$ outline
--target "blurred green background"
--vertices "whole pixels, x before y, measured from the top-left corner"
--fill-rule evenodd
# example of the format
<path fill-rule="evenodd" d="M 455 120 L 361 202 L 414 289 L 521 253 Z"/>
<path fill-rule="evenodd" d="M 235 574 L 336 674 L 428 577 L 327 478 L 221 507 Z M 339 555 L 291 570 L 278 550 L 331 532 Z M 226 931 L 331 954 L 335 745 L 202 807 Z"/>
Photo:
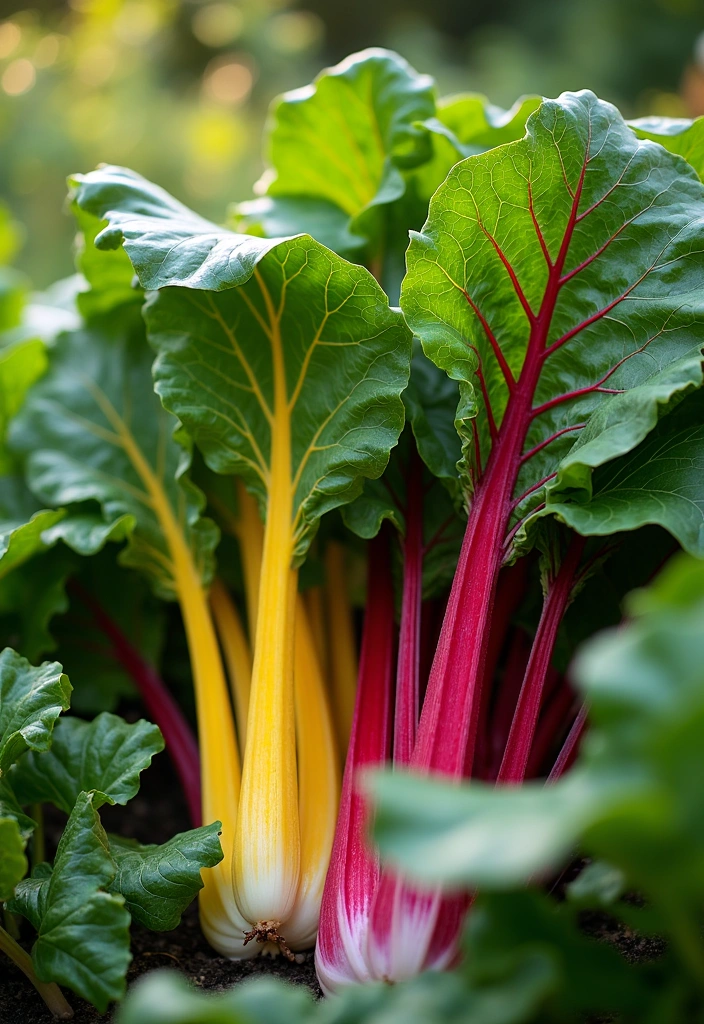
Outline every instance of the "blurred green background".
<path fill-rule="evenodd" d="M 305 84 L 323 67 L 364 46 L 385 45 L 401 51 L 418 69 L 436 75 L 440 92 L 483 91 L 496 104 L 508 106 L 525 91 L 555 96 L 561 89 L 590 87 L 631 116 L 658 113 L 684 117 L 704 113 L 704 0 L 395 0 L 69 0 L 30 0 L 17 4 L 0 0 L 0 194 L 21 226 L 21 246 L 15 260 L 39 288 L 71 271 L 72 225 L 64 210 L 65 175 L 104 162 L 123 163 L 154 179 L 205 215 L 221 221 L 228 202 L 247 197 L 262 168 L 261 141 L 268 103 L 278 92 Z"/>

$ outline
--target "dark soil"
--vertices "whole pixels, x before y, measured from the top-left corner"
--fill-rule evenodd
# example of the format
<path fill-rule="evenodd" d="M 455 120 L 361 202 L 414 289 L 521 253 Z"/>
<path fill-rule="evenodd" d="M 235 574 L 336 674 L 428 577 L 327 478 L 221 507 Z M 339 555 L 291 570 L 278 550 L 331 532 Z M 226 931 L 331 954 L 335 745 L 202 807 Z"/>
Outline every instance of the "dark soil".
<path fill-rule="evenodd" d="M 133 961 L 128 974 L 128 984 L 149 971 L 166 967 L 179 970 L 196 986 L 213 991 L 221 991 L 246 978 L 263 973 L 308 986 L 316 995 L 320 994 L 315 975 L 312 952 L 301 964 L 292 963 L 280 957 L 275 960 L 260 958 L 239 962 L 223 959 L 211 949 L 201 934 L 198 923 L 197 907 L 195 902 L 187 911 L 177 929 L 164 933 L 151 932 L 135 924 L 132 929 L 132 947 Z M 157 757 L 149 771 L 144 774 L 140 794 L 126 807 L 102 808 L 101 815 L 105 829 L 146 842 L 162 842 L 190 827 L 185 806 L 167 756 L 163 754 Z M 21 972 L 3 957 L 0 966 L 0 1024 L 51 1024 L 52 1018 L 40 998 Z M 108 1023 L 112 1017 L 110 1012 L 104 1016 L 66 989 L 65 994 L 75 1013 L 74 1024 Z M 60 813 L 47 810 L 46 825 L 48 849 L 47 856 L 53 857 L 54 849 L 65 820 Z"/>

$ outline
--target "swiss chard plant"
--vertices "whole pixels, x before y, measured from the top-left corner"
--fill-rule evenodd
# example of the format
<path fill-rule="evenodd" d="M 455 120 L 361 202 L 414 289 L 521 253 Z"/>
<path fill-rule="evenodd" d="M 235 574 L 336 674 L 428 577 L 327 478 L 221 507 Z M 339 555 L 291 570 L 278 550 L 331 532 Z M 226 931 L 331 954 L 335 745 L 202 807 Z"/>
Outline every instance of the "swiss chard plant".
<path fill-rule="evenodd" d="M 508 801 L 571 792 L 573 764 L 594 717 L 570 664 L 578 640 L 621 618 L 624 593 L 649 579 L 680 546 L 694 558 L 704 557 L 704 412 L 701 393 L 704 334 L 704 122 L 627 121 L 587 90 L 550 100 L 531 96 L 502 112 L 475 94 L 437 100 L 431 80 L 388 51 L 370 49 L 274 103 L 258 198 L 232 206 L 226 227 L 207 221 L 137 174 L 111 165 L 70 179 L 71 203 L 80 230 L 79 276 L 62 290 L 38 335 L 11 287 L 0 381 L 6 392 L 7 521 L 0 560 L 0 629 L 6 613 L 36 654 L 59 647 L 107 702 L 135 683 L 177 766 L 194 823 L 221 821 L 224 858 L 205 872 L 199 907 L 204 934 L 217 951 L 234 958 L 279 951 L 291 959 L 317 941 L 316 970 L 326 994 L 369 980 L 396 981 L 455 964 L 469 907 L 469 962 L 460 981 L 417 983 L 480 1019 L 496 993 L 477 991 L 477 950 L 485 877 L 446 872 L 430 826 L 422 873 L 385 843 L 384 818 L 409 811 L 413 792 L 445 793 L 420 775 L 451 779 L 450 802 L 471 777 L 470 795 L 491 804 L 481 780 Z M 179 605 L 189 656 L 198 733 L 156 670 L 164 639 L 162 601 Z M 386 764 L 396 769 L 379 791 L 382 861 L 368 836 L 369 802 L 360 781 L 362 769 Z M 515 980 L 525 1011 L 505 1002 L 507 1023 L 542 1006 L 546 973 Z M 353 610 L 362 542 L 366 542 L 366 604 L 358 657 Z M 73 654 L 78 609 L 104 646 Z M 32 754 L 22 758 L 27 798 L 44 800 Z M 537 893 L 518 898 L 518 916 L 550 918 Z M 30 611 L 41 578 L 52 581 L 41 616 Z M 584 946 L 570 917 L 568 947 L 576 961 Z M 526 838 L 520 851 L 506 828 L 506 859 L 534 849 Z M 367 995 L 351 994 L 348 1005 L 361 1015 Z M 608 972 L 615 962 L 606 952 L 592 961 Z M 25 916 L 39 922 L 40 895 Z M 581 837 L 576 825 L 560 857 Z"/>

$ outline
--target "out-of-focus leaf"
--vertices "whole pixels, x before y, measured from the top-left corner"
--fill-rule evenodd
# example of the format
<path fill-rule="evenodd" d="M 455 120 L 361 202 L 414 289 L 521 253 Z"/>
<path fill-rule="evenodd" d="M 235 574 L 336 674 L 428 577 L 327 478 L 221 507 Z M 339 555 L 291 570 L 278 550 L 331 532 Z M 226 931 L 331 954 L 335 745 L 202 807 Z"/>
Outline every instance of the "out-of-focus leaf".
<path fill-rule="evenodd" d="M 39 934 L 31 952 L 39 980 L 56 982 L 67 986 L 105 1012 L 110 1001 L 120 999 L 125 991 L 125 973 L 131 958 L 129 950 L 129 915 L 122 898 L 107 891 L 116 874 L 107 838 L 93 804 L 93 793 L 81 793 L 69 818 L 58 847 L 53 872 L 41 864 L 39 874 L 19 884 L 10 906 L 13 912 L 27 916 Z"/>
<path fill-rule="evenodd" d="M 223 856 L 219 838 L 221 823 L 217 822 L 177 835 L 162 845 L 143 845 L 133 840 L 109 835 L 110 853 L 117 866 L 117 873 L 109 891 L 121 894 L 133 919 L 152 930 L 170 930 L 178 925 L 183 912 L 203 886 L 200 869 L 212 867 L 221 861 Z"/>
<path fill-rule="evenodd" d="M 24 852 L 25 842 L 21 834 L 19 825 L 15 819 L 0 816 L 0 901 L 7 901 L 12 897 L 17 883 L 25 876 L 27 869 L 27 860 Z"/>
<path fill-rule="evenodd" d="M 7 648 L 0 653 L 0 776 L 6 773 L 12 764 L 27 750 L 44 751 L 48 749 L 55 724 L 61 712 L 68 710 L 71 686 L 59 663 L 45 663 L 36 668 L 13 650 Z"/>
<path fill-rule="evenodd" d="M 254 1024 L 302 1024 L 310 1020 L 314 1005 L 310 993 L 301 986 L 288 986 L 275 979 L 247 981 L 222 994 L 206 994 L 196 991 L 176 972 L 158 971 L 135 986 L 117 1017 L 118 1024 Z"/>
<path fill-rule="evenodd" d="M 81 792 L 94 791 L 93 806 L 97 809 L 104 803 L 125 804 L 138 792 L 140 773 L 149 766 L 154 755 L 164 749 L 164 742 L 158 727 L 143 720 L 130 724 L 117 716 L 104 711 L 89 723 L 73 716 L 60 720 L 54 730 L 51 748 L 40 753 L 28 753 L 13 770 L 10 777 L 14 792 L 23 804 L 50 802 L 67 813 L 71 812 Z"/>
<path fill-rule="evenodd" d="M 456 159 L 484 152 L 497 146 L 516 141 L 524 136 L 528 117 L 539 107 L 542 100 L 538 95 L 519 98 L 509 110 L 502 109 L 489 102 L 482 94 L 469 93 L 445 97 L 438 102 L 436 118 L 426 123 L 430 130 L 448 140 L 457 154 Z"/>

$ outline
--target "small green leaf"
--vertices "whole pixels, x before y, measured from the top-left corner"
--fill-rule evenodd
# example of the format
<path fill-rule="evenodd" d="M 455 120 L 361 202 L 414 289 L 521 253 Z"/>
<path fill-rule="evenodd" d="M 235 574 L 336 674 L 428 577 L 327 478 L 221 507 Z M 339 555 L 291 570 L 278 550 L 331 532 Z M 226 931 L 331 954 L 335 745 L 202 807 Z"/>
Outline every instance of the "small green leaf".
<path fill-rule="evenodd" d="M 143 720 L 130 724 L 117 716 L 104 711 L 91 722 L 72 717 L 63 718 L 55 727 L 51 748 L 40 753 L 28 753 L 11 774 L 13 789 L 23 804 L 50 802 L 67 813 L 71 812 L 81 791 L 94 791 L 93 806 L 97 808 L 104 803 L 125 804 L 139 791 L 139 774 L 149 766 L 154 755 L 164 749 L 164 742 L 158 727 Z"/>
<path fill-rule="evenodd" d="M 53 981 L 67 986 L 104 1012 L 110 1002 L 121 998 L 125 990 L 125 974 L 131 958 L 129 950 L 129 914 L 121 897 L 107 893 L 117 871 L 109 851 L 108 840 L 93 804 L 93 793 L 81 793 L 70 816 L 59 844 L 53 870 L 50 875 L 43 869 L 38 876 L 20 884 L 10 905 L 12 912 L 28 915 L 39 932 L 32 953 L 37 975 L 42 981 Z"/>
<path fill-rule="evenodd" d="M 24 876 L 27 870 L 27 860 L 24 852 L 25 842 L 21 834 L 19 825 L 15 819 L 1 816 L 2 805 L 0 803 L 0 902 L 9 900 L 12 896 L 18 883 Z"/>
<path fill-rule="evenodd" d="M 50 746 L 52 731 L 59 715 L 69 707 L 71 686 L 58 663 L 45 663 L 36 668 L 11 649 L 7 648 L 0 653 L 0 775 L 6 773 L 8 769 L 26 750 L 45 751 Z"/>
<path fill-rule="evenodd" d="M 590 484 L 591 496 L 588 501 L 570 500 L 572 494 L 549 491 L 545 514 L 553 514 L 581 534 L 602 536 L 637 529 L 652 522 L 668 530 L 689 553 L 704 557 L 704 396 L 700 390 L 688 397 L 672 412 L 663 418 L 642 443 L 628 454 L 597 469 Z"/>
<path fill-rule="evenodd" d="M 136 841 L 115 836 L 109 836 L 111 854 L 117 866 L 117 873 L 109 891 L 121 894 L 133 919 L 153 930 L 170 930 L 178 925 L 183 912 L 203 886 L 200 870 L 212 867 L 221 861 L 223 856 L 219 838 L 221 823 L 216 823 L 179 834 L 162 845 L 142 845 Z"/>
<path fill-rule="evenodd" d="M 574 880 L 567 885 L 566 890 L 567 896 L 570 901 L 591 906 L 608 906 L 621 897 L 626 889 L 626 880 L 623 871 L 603 861 L 594 861 L 586 866 Z"/>

